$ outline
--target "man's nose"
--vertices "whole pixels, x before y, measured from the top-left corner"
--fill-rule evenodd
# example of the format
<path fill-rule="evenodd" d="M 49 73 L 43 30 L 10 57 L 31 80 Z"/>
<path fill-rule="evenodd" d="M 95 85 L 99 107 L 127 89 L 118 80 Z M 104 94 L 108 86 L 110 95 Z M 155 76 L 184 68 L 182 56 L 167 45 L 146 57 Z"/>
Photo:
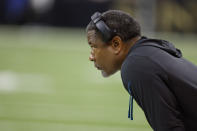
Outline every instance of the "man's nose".
<path fill-rule="evenodd" d="M 92 53 L 90 53 L 89 59 L 90 61 L 94 61 L 95 59 Z"/>

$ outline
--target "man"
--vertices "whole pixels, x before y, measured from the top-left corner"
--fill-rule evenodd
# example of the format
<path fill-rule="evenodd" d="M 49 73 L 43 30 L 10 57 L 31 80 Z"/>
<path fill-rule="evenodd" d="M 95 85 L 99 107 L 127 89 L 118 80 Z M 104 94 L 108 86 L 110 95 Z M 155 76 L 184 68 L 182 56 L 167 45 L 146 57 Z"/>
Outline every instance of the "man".
<path fill-rule="evenodd" d="M 124 86 L 131 96 L 129 110 L 129 116 L 132 120 L 132 98 L 134 98 L 143 111 L 151 127 L 156 131 L 197 131 L 197 67 L 182 57 L 181 51 L 177 49 L 170 43 L 163 40 L 151 39 L 141 36 L 140 25 L 127 13 L 116 10 L 111 10 L 101 14 L 97 12 L 91 17 L 91 21 L 88 25 L 86 29 L 88 42 L 91 47 L 91 53 L 89 59 L 94 62 L 95 67 L 101 71 L 103 76 L 107 77 L 113 74 L 119 70 L 121 70 L 121 75 Z"/>

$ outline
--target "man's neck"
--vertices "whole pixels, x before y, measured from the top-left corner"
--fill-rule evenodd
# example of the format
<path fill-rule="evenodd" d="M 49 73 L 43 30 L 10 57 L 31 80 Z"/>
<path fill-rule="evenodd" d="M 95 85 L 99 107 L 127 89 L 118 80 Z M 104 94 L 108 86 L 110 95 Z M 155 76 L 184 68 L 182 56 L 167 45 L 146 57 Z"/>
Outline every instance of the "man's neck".
<path fill-rule="evenodd" d="M 124 43 L 124 48 L 122 52 L 122 55 L 120 56 L 122 56 L 119 62 L 120 62 L 120 66 L 119 69 L 121 69 L 122 64 L 127 56 L 130 50 L 135 44 L 137 41 L 141 39 L 141 36 L 136 36 L 138 37 L 135 37 L 128 41 Z"/>
<path fill-rule="evenodd" d="M 130 49 L 134 46 L 137 41 L 141 39 L 141 36 L 137 36 L 133 38 L 125 43 L 126 47 L 125 45 L 125 52 L 124 50 L 125 56 L 125 58 L 128 54 Z"/>

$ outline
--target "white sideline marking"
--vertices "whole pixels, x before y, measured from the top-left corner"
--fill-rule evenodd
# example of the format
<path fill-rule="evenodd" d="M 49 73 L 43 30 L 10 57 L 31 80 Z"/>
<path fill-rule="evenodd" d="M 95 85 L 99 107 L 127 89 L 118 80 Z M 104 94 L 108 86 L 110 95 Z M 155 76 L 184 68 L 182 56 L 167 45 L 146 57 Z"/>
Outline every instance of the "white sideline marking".
<path fill-rule="evenodd" d="M 18 84 L 17 82 L 18 82 L 17 78 L 13 73 L 9 72 L 0 72 L 0 90 L 9 91 L 15 90 L 15 89 Z"/>
<path fill-rule="evenodd" d="M 1 71 L 0 74 L 0 92 L 28 92 L 45 93 L 51 93 L 52 91 L 51 85 L 53 85 L 52 79 L 49 76 L 41 74 L 34 74 L 20 73 L 9 71 Z"/>

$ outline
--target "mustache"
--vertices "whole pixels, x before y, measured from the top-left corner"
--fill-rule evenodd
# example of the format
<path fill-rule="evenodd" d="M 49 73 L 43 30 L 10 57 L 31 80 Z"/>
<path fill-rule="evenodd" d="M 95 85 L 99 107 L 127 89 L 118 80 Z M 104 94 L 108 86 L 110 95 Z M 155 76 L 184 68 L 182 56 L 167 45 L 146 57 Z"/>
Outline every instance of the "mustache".
<path fill-rule="evenodd" d="M 99 69 L 97 70 L 102 70 L 101 67 L 95 64 L 94 63 L 95 68 Z"/>

